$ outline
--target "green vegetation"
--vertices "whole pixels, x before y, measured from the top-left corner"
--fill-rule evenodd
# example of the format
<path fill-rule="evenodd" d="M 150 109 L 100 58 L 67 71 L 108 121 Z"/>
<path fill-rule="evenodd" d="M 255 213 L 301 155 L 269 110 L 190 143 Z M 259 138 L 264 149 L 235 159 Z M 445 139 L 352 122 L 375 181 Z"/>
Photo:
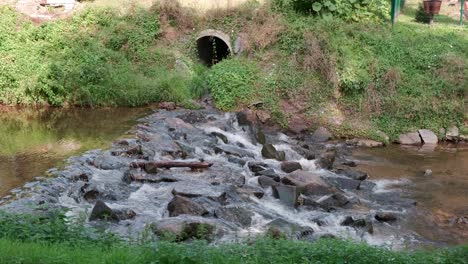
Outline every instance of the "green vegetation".
<path fill-rule="evenodd" d="M 394 139 L 399 133 L 426 127 L 435 131 L 455 125 L 463 128 L 466 119 L 468 40 L 465 27 L 456 26 L 448 17 L 438 16 L 434 27 L 414 22 L 414 17 L 421 14 L 411 7 L 405 8 L 393 30 L 388 23 L 388 1 L 318 0 L 272 0 L 269 4 L 261 6 L 253 1 L 232 10 L 212 10 L 202 16 L 171 1 L 165 1 L 148 9 L 132 7 L 121 16 L 116 10 L 99 8 L 94 5 L 72 18 L 62 21 L 50 22 L 37 26 L 8 8 L 0 8 L 0 104 L 12 104 L 89 105 L 93 106 L 142 105 L 162 101 L 173 101 L 190 107 L 190 100 L 211 92 L 219 108 L 225 110 L 237 110 L 257 102 L 263 102 L 263 110 L 269 111 L 277 122 L 285 126 L 293 118 L 307 121 L 311 129 L 318 126 L 328 126 L 339 136 L 347 137 L 362 136 L 381 139 L 381 130 Z M 209 70 L 198 63 L 194 40 L 197 33 L 206 28 L 213 28 L 229 32 L 234 40 L 241 32 L 244 37 L 242 55 L 219 63 Z"/>
<path fill-rule="evenodd" d="M 133 106 L 146 104 L 164 99 L 178 102 L 182 102 L 191 96 L 187 86 L 190 78 L 174 70 L 176 59 L 171 51 L 153 46 L 160 33 L 158 13 L 137 9 L 125 16 L 119 16 L 116 11 L 108 9 L 89 9 L 70 19 L 63 21 L 52 22 L 37 26 L 7 7 L 0 7 L 0 101 L 4 104 L 48 104 L 56 106 L 71 104 L 96 106 L 111 105 L 126 105 Z"/>
<path fill-rule="evenodd" d="M 258 239 L 247 244 L 240 243 L 212 246 L 203 241 L 196 241 L 181 244 L 143 239 L 125 242 L 110 234 L 83 226 L 80 222 L 74 223 L 67 223 L 62 213 L 58 212 L 47 216 L 15 215 L 0 213 L 0 263 L 357 263 L 448 263 L 452 264 L 465 263 L 468 255 L 468 247 L 460 247 L 431 251 L 399 252 L 346 241 L 325 239 L 313 243 L 307 242 L 284 240 L 276 240 L 269 238 Z"/>

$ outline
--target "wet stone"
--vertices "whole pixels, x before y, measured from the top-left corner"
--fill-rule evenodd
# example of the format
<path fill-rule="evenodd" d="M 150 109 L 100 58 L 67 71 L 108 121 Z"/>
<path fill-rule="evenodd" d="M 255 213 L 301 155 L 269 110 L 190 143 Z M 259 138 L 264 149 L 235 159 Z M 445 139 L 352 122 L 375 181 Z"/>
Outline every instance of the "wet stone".
<path fill-rule="evenodd" d="M 245 157 L 247 157 L 254 158 L 254 154 L 249 151 L 239 147 L 228 145 L 222 145 L 224 146 L 219 146 L 215 147 L 215 153 L 219 154 L 220 153 L 224 153 L 242 158 Z"/>
<path fill-rule="evenodd" d="M 216 210 L 215 211 L 215 215 L 216 217 L 233 223 L 238 224 L 244 227 L 248 227 L 250 226 L 252 222 L 252 218 L 254 215 L 251 211 L 246 208 L 236 205 L 232 206 L 225 206 L 221 207 Z"/>
<path fill-rule="evenodd" d="M 217 132 L 213 132 L 210 134 L 218 138 L 223 142 L 226 144 L 230 143 L 229 142 L 227 136 L 224 135 L 224 134 Z"/>
<path fill-rule="evenodd" d="M 242 198 L 247 199 L 251 196 L 253 196 L 259 199 L 263 198 L 264 194 L 265 194 L 263 190 L 259 188 L 251 186 L 244 186 L 236 189 L 236 191 Z"/>
<path fill-rule="evenodd" d="M 367 173 L 362 171 L 347 168 L 343 169 L 339 168 L 334 171 L 338 174 L 343 175 L 352 179 L 362 181 L 366 180 L 369 177 Z"/>
<path fill-rule="evenodd" d="M 280 201 L 286 205 L 290 206 L 294 206 L 298 205 L 298 202 L 299 192 L 296 186 L 284 185 L 283 184 L 276 186 L 272 186 L 273 190 L 273 194 L 275 198 L 280 199 Z"/>
<path fill-rule="evenodd" d="M 274 169 L 268 169 L 260 171 L 254 174 L 257 176 L 265 176 L 274 179 L 274 180 L 279 182 L 280 181 L 280 177 L 276 172 Z"/>
<path fill-rule="evenodd" d="M 334 151 L 328 151 L 320 155 L 316 162 L 316 163 L 319 168 L 330 169 L 331 169 L 335 160 L 336 154 L 336 152 Z"/>
<path fill-rule="evenodd" d="M 119 219 L 116 213 L 102 201 L 98 200 L 92 210 L 91 214 L 89 218 L 89 221 L 103 220 L 110 221 L 119 221 Z"/>
<path fill-rule="evenodd" d="M 375 214 L 375 219 L 381 222 L 390 222 L 395 221 L 397 220 L 397 216 L 395 214 L 388 212 L 379 212 Z"/>
<path fill-rule="evenodd" d="M 271 144 L 265 144 L 263 147 L 261 152 L 263 157 L 267 159 L 275 159 L 279 161 L 284 161 L 285 159 L 285 152 L 283 151 L 277 151 L 275 147 Z"/>
<path fill-rule="evenodd" d="M 293 172 L 297 170 L 301 170 L 302 169 L 302 165 L 298 162 L 290 161 L 285 161 L 281 163 L 281 168 L 284 172 L 289 173 Z"/>
<path fill-rule="evenodd" d="M 269 177 L 265 176 L 260 176 L 258 179 L 259 185 L 263 188 L 267 188 L 273 186 L 278 186 L 280 183 L 276 181 Z"/>
<path fill-rule="evenodd" d="M 202 206 L 198 204 L 187 198 L 180 196 L 176 195 L 169 203 L 167 208 L 169 212 L 169 216 L 171 217 L 175 217 L 177 216 L 187 214 L 185 215 L 203 216 L 208 214 L 209 212 Z"/>
<path fill-rule="evenodd" d="M 268 166 L 267 164 L 258 162 L 249 162 L 248 165 L 249 169 L 253 172 L 255 173 L 266 170 Z"/>

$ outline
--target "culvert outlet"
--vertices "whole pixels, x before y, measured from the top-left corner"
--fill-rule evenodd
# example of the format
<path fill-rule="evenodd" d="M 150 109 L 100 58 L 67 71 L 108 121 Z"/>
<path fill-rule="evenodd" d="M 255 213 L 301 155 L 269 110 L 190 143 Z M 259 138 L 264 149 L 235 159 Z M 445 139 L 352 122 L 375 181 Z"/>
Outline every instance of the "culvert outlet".
<path fill-rule="evenodd" d="M 197 48 L 199 59 L 206 65 L 210 67 L 231 55 L 232 48 L 231 47 L 230 40 L 230 36 L 220 31 L 209 29 L 201 32 L 197 39 Z"/>

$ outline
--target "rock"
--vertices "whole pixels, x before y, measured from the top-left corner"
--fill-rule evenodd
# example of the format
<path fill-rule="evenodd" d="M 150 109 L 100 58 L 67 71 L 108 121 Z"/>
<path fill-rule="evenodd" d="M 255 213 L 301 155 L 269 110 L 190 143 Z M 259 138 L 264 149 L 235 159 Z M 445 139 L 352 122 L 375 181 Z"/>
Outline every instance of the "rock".
<path fill-rule="evenodd" d="M 172 192 L 174 196 L 178 195 L 189 198 L 199 197 L 203 196 L 208 197 L 213 200 L 223 203 L 226 201 L 226 193 L 222 186 L 217 186 L 192 182 L 182 182 L 176 185 Z"/>
<path fill-rule="evenodd" d="M 358 147 L 375 148 L 384 146 L 384 143 L 372 140 L 366 139 L 355 139 L 345 142 L 350 145 L 354 145 Z"/>
<path fill-rule="evenodd" d="M 420 136 L 422 140 L 425 144 L 436 144 L 438 143 L 438 139 L 436 134 L 430 130 L 424 129 L 420 129 L 422 130 L 418 130 Z"/>
<path fill-rule="evenodd" d="M 314 232 L 313 228 L 301 226 L 294 223 L 289 222 L 283 219 L 276 219 L 267 224 L 268 228 L 267 234 L 273 238 L 278 239 L 282 239 L 286 238 L 304 240 L 309 240 Z"/>
<path fill-rule="evenodd" d="M 98 156 L 92 163 L 95 167 L 104 170 L 117 170 L 121 168 L 129 166 L 128 165 L 128 163 L 124 162 L 121 157 L 112 156 L 107 154 L 103 154 L 105 155 Z"/>
<path fill-rule="evenodd" d="M 279 161 L 284 161 L 285 159 L 285 152 L 283 151 L 277 151 L 275 147 L 271 144 L 265 144 L 263 147 L 261 152 L 263 157 L 267 159 L 275 159 Z"/>
<path fill-rule="evenodd" d="M 286 205 L 290 206 L 294 206 L 298 205 L 298 202 L 299 192 L 296 186 L 286 185 L 282 184 L 277 186 L 272 186 L 273 190 L 273 196 L 278 199 L 279 199 Z"/>
<path fill-rule="evenodd" d="M 323 127 L 319 127 L 312 135 L 312 138 L 311 138 L 313 142 L 321 143 L 326 142 L 330 139 L 331 139 L 332 135 L 327 129 Z"/>
<path fill-rule="evenodd" d="M 424 173 L 424 176 L 432 176 L 433 173 L 432 170 L 428 169 L 426 169 Z"/>
<path fill-rule="evenodd" d="M 241 167 L 246 166 L 244 165 L 248 162 L 247 161 L 243 159 L 236 156 L 230 156 L 229 155 L 228 160 L 230 163 L 234 163 L 240 165 Z"/>
<path fill-rule="evenodd" d="M 276 172 L 274 169 L 265 169 L 267 170 L 260 171 L 254 174 L 257 176 L 265 176 L 270 178 L 278 182 L 280 181 L 280 177 Z"/>
<path fill-rule="evenodd" d="M 361 185 L 361 181 L 347 178 L 337 177 L 328 177 L 326 178 L 325 178 L 327 182 L 335 186 L 340 189 L 347 190 L 359 190 Z"/>
<path fill-rule="evenodd" d="M 263 188 L 267 188 L 273 186 L 278 186 L 279 184 L 280 183 L 271 178 L 266 176 L 260 176 L 258 179 L 259 185 Z"/>
<path fill-rule="evenodd" d="M 206 117 L 202 112 L 198 111 L 191 111 L 178 116 L 176 117 L 187 123 L 192 124 L 198 123 L 202 122 L 206 120 Z"/>
<path fill-rule="evenodd" d="M 210 134 L 218 138 L 226 144 L 228 144 L 229 141 L 228 140 L 227 136 L 224 135 L 224 134 L 217 132 L 213 132 Z"/>
<path fill-rule="evenodd" d="M 116 210 L 115 213 L 119 219 L 120 220 L 126 220 L 135 218 L 137 214 L 133 210 L 129 209 L 125 210 Z"/>
<path fill-rule="evenodd" d="M 373 232 L 373 227 L 372 223 L 367 221 L 364 219 L 358 219 L 354 220 L 353 217 L 349 216 L 347 217 L 346 217 L 344 221 L 342 221 L 341 225 L 344 226 L 349 226 L 357 228 L 366 228 L 368 233 L 372 234 Z"/>
<path fill-rule="evenodd" d="M 255 131 L 254 132 L 255 140 L 257 140 L 257 142 L 263 145 L 266 144 L 266 137 L 262 130 L 258 129 Z"/>
<path fill-rule="evenodd" d="M 221 219 L 237 224 L 239 224 L 244 227 L 248 227 L 250 226 L 252 222 L 252 217 L 255 215 L 251 211 L 245 208 L 236 205 L 234 206 L 224 206 L 219 208 L 215 210 L 215 216 Z"/>
<path fill-rule="evenodd" d="M 162 102 L 158 104 L 158 108 L 168 110 L 166 111 L 171 111 L 176 109 L 176 104 L 173 102 Z"/>
<path fill-rule="evenodd" d="M 460 135 L 458 127 L 454 126 L 450 128 L 449 128 L 445 134 L 445 138 L 450 141 L 456 141 Z"/>
<path fill-rule="evenodd" d="M 267 111 L 263 110 L 258 110 L 256 113 L 256 115 L 259 121 L 264 124 L 268 122 L 271 118 L 271 116 Z"/>
<path fill-rule="evenodd" d="M 98 198 L 99 192 L 97 189 L 86 190 L 83 196 L 84 199 L 88 202 L 94 202 Z"/>
<path fill-rule="evenodd" d="M 347 161 L 343 161 L 342 164 L 343 165 L 351 167 L 357 167 L 357 163 L 355 161 L 345 160 Z"/>
<path fill-rule="evenodd" d="M 335 173 L 342 175 L 343 175 L 352 179 L 362 181 L 366 180 L 369 176 L 368 177 L 368 173 L 357 170 L 347 168 L 343 169 L 340 168 L 335 170 Z"/>
<path fill-rule="evenodd" d="M 254 196 L 259 199 L 263 198 L 264 194 L 264 191 L 261 189 L 257 187 L 249 186 L 244 186 L 236 189 L 236 191 L 241 197 L 245 199 L 249 199 L 251 197 L 249 196 Z"/>
<path fill-rule="evenodd" d="M 181 215 L 186 215 L 203 216 L 208 214 L 209 212 L 202 206 L 198 204 L 187 198 L 180 196 L 176 195 L 169 203 L 167 207 L 169 214 L 170 217 L 175 217 Z"/>
<path fill-rule="evenodd" d="M 114 221 L 119 221 L 119 219 L 116 213 L 102 201 L 98 200 L 92 210 L 90 217 L 89 216 L 89 221 L 103 220 Z"/>
<path fill-rule="evenodd" d="M 254 162 L 249 162 L 248 165 L 249 169 L 253 172 L 255 173 L 266 170 L 268 165 L 264 163 Z"/>
<path fill-rule="evenodd" d="M 335 160 L 336 154 L 336 152 L 334 151 L 328 151 L 324 153 L 320 155 L 321 156 L 317 159 L 316 164 L 318 167 L 326 169 L 331 169 Z"/>
<path fill-rule="evenodd" d="M 289 173 L 293 172 L 297 170 L 302 170 L 302 166 L 299 162 L 291 161 L 285 161 L 281 163 L 281 168 L 284 172 Z"/>
<path fill-rule="evenodd" d="M 312 172 L 308 172 L 300 170 L 298 170 L 286 176 L 282 179 L 282 183 L 288 185 L 296 186 L 299 188 L 300 192 L 306 195 L 326 195 L 330 194 L 335 193 L 335 190 L 318 175 Z"/>
<path fill-rule="evenodd" d="M 247 110 L 249 109 L 236 113 L 236 117 L 239 125 L 242 126 L 250 126 L 254 123 L 255 119 L 255 116 L 252 110 Z"/>
<path fill-rule="evenodd" d="M 236 156 L 241 158 L 245 157 L 249 157 L 253 158 L 255 157 L 254 154 L 249 151 L 246 150 L 239 147 L 228 145 L 221 145 L 223 146 L 219 146 L 215 147 L 215 153 L 225 153 L 227 154 Z"/>
<path fill-rule="evenodd" d="M 417 145 L 422 144 L 421 138 L 419 134 L 420 133 L 413 132 L 411 133 L 401 134 L 397 140 L 395 141 L 398 143 L 404 145 Z"/>
<path fill-rule="evenodd" d="M 387 222 L 396 221 L 397 219 L 396 215 L 392 213 L 388 212 L 379 212 L 375 214 L 375 219 L 381 222 Z"/>
<path fill-rule="evenodd" d="M 174 219 L 165 219 L 160 221 L 155 224 L 155 233 L 160 237 L 167 240 L 179 242 L 185 241 L 193 239 L 203 239 L 208 241 L 212 241 L 216 227 L 212 224 L 208 222 L 200 220 L 192 219 Z"/>
<path fill-rule="evenodd" d="M 317 201 L 320 206 L 321 207 L 326 210 L 329 211 L 333 210 L 337 207 L 342 207 L 342 208 L 346 207 L 351 204 L 347 197 L 340 193 L 335 193 L 337 194 L 330 195 L 321 199 Z"/>

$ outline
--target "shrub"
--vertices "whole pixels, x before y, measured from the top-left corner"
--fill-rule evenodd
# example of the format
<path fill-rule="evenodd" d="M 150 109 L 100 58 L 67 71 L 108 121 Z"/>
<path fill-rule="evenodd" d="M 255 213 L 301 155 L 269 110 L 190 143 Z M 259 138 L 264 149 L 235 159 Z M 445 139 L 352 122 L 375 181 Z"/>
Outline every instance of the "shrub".
<path fill-rule="evenodd" d="M 388 18 L 389 12 L 389 2 L 386 0 L 364 0 L 360 1 L 354 0 L 291 0 L 291 2 L 293 9 L 300 13 L 307 14 L 319 15 L 323 17 L 338 17 L 348 21 L 376 21 Z"/>
<path fill-rule="evenodd" d="M 234 58 L 236 59 L 230 59 L 224 60 L 213 66 L 211 71 L 207 77 L 207 83 L 212 93 L 212 95 L 215 100 L 217 107 L 223 110 L 231 110 L 240 104 L 249 102 L 252 98 L 252 96 L 259 87 L 260 72 L 257 66 L 252 62 L 242 59 Z"/>
<path fill-rule="evenodd" d="M 426 23 L 426 24 L 430 22 L 430 16 L 426 13 L 423 5 L 421 4 L 419 4 L 416 12 L 415 19 L 416 21 L 422 23 Z"/>

